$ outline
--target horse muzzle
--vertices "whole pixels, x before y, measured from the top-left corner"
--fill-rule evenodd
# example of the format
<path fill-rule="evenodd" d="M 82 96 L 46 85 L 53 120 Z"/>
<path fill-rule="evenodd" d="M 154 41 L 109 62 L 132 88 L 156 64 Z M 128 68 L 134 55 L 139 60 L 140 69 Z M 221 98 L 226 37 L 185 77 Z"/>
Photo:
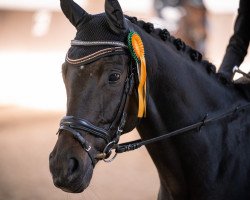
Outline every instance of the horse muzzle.
<path fill-rule="evenodd" d="M 91 159 L 86 155 L 84 156 L 80 150 L 78 154 L 75 150 L 59 149 L 57 147 L 61 145 L 56 145 L 54 149 L 51 153 L 49 157 L 49 166 L 50 170 L 53 180 L 54 185 L 59 188 L 66 192 L 77 193 L 84 191 L 88 186 L 92 177 L 93 171 L 93 167 Z"/>

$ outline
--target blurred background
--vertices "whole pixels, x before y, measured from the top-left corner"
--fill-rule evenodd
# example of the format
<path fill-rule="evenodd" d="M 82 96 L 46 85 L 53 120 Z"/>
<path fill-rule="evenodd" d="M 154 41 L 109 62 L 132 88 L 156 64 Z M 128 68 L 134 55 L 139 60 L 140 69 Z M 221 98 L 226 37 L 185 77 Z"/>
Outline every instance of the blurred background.
<path fill-rule="evenodd" d="M 66 99 L 64 87 L 61 77 L 61 65 L 64 61 L 65 55 L 70 45 L 70 40 L 74 38 L 75 30 L 60 11 L 59 0 L 45 0 L 41 1 L 27 0 L 0 0 L 0 148 L 0 200 L 33 200 L 82 199 L 121 200 L 125 199 L 138 200 L 150 200 L 156 199 L 159 183 L 156 171 L 150 158 L 144 148 L 139 150 L 121 155 L 111 164 L 101 163 L 96 167 L 91 185 L 83 194 L 67 194 L 54 187 L 48 168 L 48 157 L 57 139 L 56 134 L 60 118 L 65 114 Z M 119 0 L 125 13 L 153 23 L 159 27 L 166 27 L 177 37 L 181 37 L 189 44 L 200 50 L 208 60 L 218 66 L 221 62 L 230 37 L 233 31 L 233 26 L 239 2 L 238 0 L 205 0 L 204 4 L 194 3 L 185 7 L 179 0 L 136 0 Z M 78 3 L 91 13 L 103 12 L 104 0 L 77 0 Z M 241 67 L 246 73 L 250 65 L 250 59 L 248 55 Z M 138 134 L 134 131 L 121 140 L 123 141 L 131 139 L 138 138 Z"/>

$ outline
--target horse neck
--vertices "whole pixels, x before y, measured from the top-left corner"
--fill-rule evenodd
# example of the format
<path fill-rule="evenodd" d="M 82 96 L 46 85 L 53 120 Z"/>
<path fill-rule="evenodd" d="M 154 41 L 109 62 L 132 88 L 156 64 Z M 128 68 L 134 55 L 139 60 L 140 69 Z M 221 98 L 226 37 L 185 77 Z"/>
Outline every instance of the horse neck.
<path fill-rule="evenodd" d="M 237 92 L 232 86 L 226 86 L 220 81 L 215 73 L 208 74 L 205 67 L 202 62 L 192 61 L 187 53 L 177 51 L 171 42 L 164 43 L 158 39 L 146 36 L 141 33 L 145 45 L 147 62 L 147 109 L 146 118 L 143 118 L 137 128 L 142 138 L 146 139 L 158 136 L 177 129 L 200 121 L 208 114 L 225 111 L 242 101 Z M 183 170 L 187 165 L 191 158 L 182 155 L 191 151 L 196 152 L 198 146 L 205 143 L 207 136 L 197 135 L 195 141 L 192 135 L 188 135 L 191 137 L 178 137 L 146 146 L 158 170 L 161 182 L 162 192 L 173 194 L 186 194 L 188 189 L 185 171 Z M 212 155 L 206 155 L 206 159 L 212 159 Z M 207 137 L 217 137 L 214 133 Z M 204 145 L 202 151 L 210 145 Z"/>
<path fill-rule="evenodd" d="M 164 42 L 147 34 L 143 39 L 146 51 L 147 65 L 147 91 L 147 118 L 157 124 L 158 129 L 176 129 L 196 121 L 202 118 L 207 114 L 227 108 L 240 100 L 237 91 L 234 90 L 232 86 L 225 85 L 218 77 L 218 75 L 214 73 L 208 73 L 203 61 L 192 61 L 189 55 L 186 51 L 178 51 L 171 41 Z M 160 121 L 161 126 L 158 126 Z"/>

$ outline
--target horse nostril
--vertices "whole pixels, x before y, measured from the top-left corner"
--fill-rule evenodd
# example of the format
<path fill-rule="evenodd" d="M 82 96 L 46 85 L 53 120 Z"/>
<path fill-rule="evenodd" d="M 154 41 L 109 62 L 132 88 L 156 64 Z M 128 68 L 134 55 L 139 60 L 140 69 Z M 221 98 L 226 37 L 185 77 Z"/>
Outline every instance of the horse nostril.
<path fill-rule="evenodd" d="M 72 158 L 69 159 L 69 164 L 68 171 L 69 175 L 71 175 L 77 170 L 79 166 L 79 162 L 76 160 L 78 159 Z"/>

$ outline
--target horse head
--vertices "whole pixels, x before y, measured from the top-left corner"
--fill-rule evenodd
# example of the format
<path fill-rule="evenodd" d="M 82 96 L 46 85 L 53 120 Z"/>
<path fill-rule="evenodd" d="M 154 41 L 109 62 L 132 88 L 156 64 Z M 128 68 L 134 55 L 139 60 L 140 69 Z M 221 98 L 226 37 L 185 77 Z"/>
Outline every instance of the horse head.
<path fill-rule="evenodd" d="M 112 148 L 118 143 L 119 138 L 122 133 L 131 131 L 136 125 L 138 108 L 137 97 L 137 91 L 134 86 L 138 82 L 136 74 L 137 72 L 134 62 L 129 55 L 129 51 L 126 43 L 129 30 L 127 23 L 119 3 L 115 0 L 105 0 L 105 13 L 94 15 L 90 15 L 72 0 L 61 0 L 61 7 L 63 12 L 72 24 L 77 30 L 75 38 L 71 43 L 71 47 L 68 51 L 65 62 L 62 66 L 62 74 L 67 94 L 67 112 L 65 117 L 61 121 L 58 133 L 58 140 L 50 156 L 50 168 L 55 186 L 56 186 L 67 192 L 81 192 L 88 186 L 91 179 L 94 167 L 99 160 L 108 158 Z"/>
<path fill-rule="evenodd" d="M 123 144 L 118 144 L 120 135 L 129 131 L 136 127 L 158 171 L 161 185 L 158 199 L 208 199 L 212 196 L 216 199 L 226 198 L 233 199 L 249 199 L 249 192 L 244 189 L 249 187 L 249 180 L 246 175 L 249 171 L 249 128 L 249 112 L 246 107 L 250 108 L 249 102 L 237 88 L 216 72 L 215 66 L 202 58 L 201 54 L 187 45 L 179 39 L 172 37 L 166 29 L 154 29 L 153 25 L 124 15 L 117 0 L 105 0 L 105 13 L 94 15 L 90 15 L 79 6 L 71 0 L 61 0 L 61 7 L 65 15 L 77 30 L 76 36 L 71 42 L 71 47 L 67 53 L 66 60 L 62 67 L 62 72 L 67 94 L 67 111 L 60 123 L 57 142 L 50 156 L 50 169 L 55 185 L 66 192 L 81 192 L 89 185 L 95 166 L 99 160 L 113 159 L 110 154 L 114 148 L 119 153 L 139 147 L 137 142 L 125 144 L 126 148 L 120 148 Z M 147 116 L 141 119 L 145 113 L 145 107 Z M 235 183 L 236 187 L 232 187 L 231 183 Z M 163 141 L 162 137 L 170 139 Z"/>

